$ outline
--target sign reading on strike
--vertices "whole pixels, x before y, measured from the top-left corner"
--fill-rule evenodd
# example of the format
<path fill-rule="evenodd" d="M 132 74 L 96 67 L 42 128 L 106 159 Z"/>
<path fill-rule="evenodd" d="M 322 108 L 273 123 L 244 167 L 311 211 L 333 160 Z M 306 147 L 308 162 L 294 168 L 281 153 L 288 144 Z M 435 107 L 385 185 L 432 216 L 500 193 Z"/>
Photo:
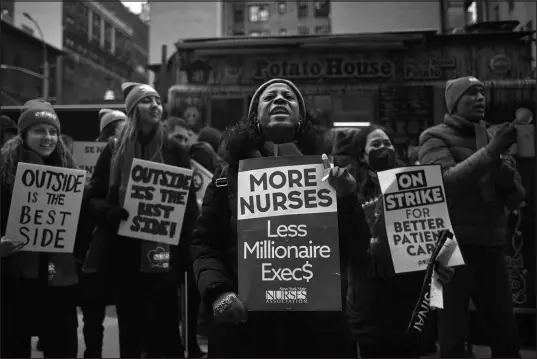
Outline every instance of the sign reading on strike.
<path fill-rule="evenodd" d="M 326 182 L 321 181 L 324 170 L 320 155 L 297 157 L 281 157 L 249 159 L 239 162 L 237 222 L 239 250 L 239 294 L 248 309 L 254 311 L 341 311 L 341 286 L 337 208 L 335 190 Z"/>
<path fill-rule="evenodd" d="M 206 189 L 211 181 L 212 179 L 212 173 L 199 163 L 195 160 L 191 160 L 191 166 L 193 170 L 193 174 L 192 187 L 196 194 L 197 202 L 199 206 L 202 206 L 205 193 Z"/>
<path fill-rule="evenodd" d="M 179 241 L 192 178 L 192 170 L 138 159 L 133 159 L 129 180 L 127 186 L 124 208 L 128 211 L 130 215 L 127 221 L 122 221 L 117 234 L 124 236 L 162 243 L 177 245 Z"/>
<path fill-rule="evenodd" d="M 438 238 L 438 233 L 442 230 L 447 229 L 453 232 L 449 216 L 442 179 L 441 170 L 439 165 L 398 168 L 378 173 L 379 182 L 383 195 L 386 228 L 395 271 L 397 273 L 425 270 Z M 458 245 L 448 263 L 449 266 L 463 265 L 464 262 Z M 452 239 L 456 242 L 456 236 Z"/>
<path fill-rule="evenodd" d="M 107 144 L 106 142 L 88 142 L 74 141 L 73 144 L 73 156 L 78 166 L 82 169 L 87 171 L 89 177 L 91 177 L 98 159 L 102 151 L 103 151 Z"/>
<path fill-rule="evenodd" d="M 68 253 L 73 252 L 86 177 L 86 171 L 24 163 L 18 163 L 6 232 L 6 236 L 15 240 L 24 242 L 23 251 Z"/>

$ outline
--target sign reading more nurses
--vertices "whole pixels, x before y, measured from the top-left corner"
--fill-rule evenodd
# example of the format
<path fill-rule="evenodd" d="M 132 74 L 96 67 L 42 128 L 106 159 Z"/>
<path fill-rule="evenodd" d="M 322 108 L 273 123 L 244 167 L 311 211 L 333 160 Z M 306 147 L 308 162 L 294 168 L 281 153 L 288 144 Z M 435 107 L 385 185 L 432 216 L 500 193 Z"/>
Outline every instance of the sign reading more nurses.
<path fill-rule="evenodd" d="M 26 243 L 21 251 L 72 253 L 74 246 L 86 177 L 86 171 L 25 163 L 19 162 L 17 169 L 6 232 L 6 237 Z"/>
<path fill-rule="evenodd" d="M 439 165 L 398 168 L 378 173 L 379 182 L 383 194 L 385 222 L 395 272 L 399 273 L 425 270 L 438 238 L 439 231 L 446 229 L 453 231 L 449 216 L 442 179 L 441 170 Z M 463 265 L 464 262 L 458 245 L 448 263 L 449 266 Z"/>
<path fill-rule="evenodd" d="M 322 181 L 324 169 L 320 156 L 284 157 L 258 158 L 240 161 L 238 179 L 237 226 L 239 253 L 238 265 L 239 295 L 249 310 L 258 311 L 336 311 L 341 310 L 341 285 L 337 206 L 335 191 L 326 181 Z"/>

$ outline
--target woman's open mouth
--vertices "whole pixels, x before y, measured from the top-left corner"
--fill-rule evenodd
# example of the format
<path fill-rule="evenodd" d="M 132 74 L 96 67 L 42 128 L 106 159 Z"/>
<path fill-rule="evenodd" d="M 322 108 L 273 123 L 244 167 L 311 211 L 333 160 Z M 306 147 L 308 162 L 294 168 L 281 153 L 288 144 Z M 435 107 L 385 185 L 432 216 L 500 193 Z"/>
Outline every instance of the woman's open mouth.
<path fill-rule="evenodd" d="M 290 111 L 287 108 L 283 107 L 275 107 L 272 111 L 271 109 L 270 115 L 290 115 Z"/>

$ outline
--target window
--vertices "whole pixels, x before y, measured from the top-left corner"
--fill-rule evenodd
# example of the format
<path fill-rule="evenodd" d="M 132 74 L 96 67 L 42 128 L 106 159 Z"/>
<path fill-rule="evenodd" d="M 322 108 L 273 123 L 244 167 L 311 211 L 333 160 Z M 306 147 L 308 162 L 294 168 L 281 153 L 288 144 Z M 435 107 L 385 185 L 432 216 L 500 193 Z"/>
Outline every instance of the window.
<path fill-rule="evenodd" d="M 269 9 L 268 5 L 251 5 L 249 8 L 249 16 L 250 22 L 263 22 L 268 21 L 269 17 Z"/>
<path fill-rule="evenodd" d="M 280 28 L 279 30 L 279 34 L 280 36 L 284 36 L 287 35 L 287 30 L 284 28 Z"/>
<path fill-rule="evenodd" d="M 297 31 L 299 35 L 308 35 L 309 33 L 309 28 L 306 26 L 299 26 Z"/>
<path fill-rule="evenodd" d="M 244 5 L 242 4 L 233 4 L 234 7 L 233 12 L 234 10 L 233 15 L 234 23 L 237 24 L 243 24 L 244 20 Z"/>
<path fill-rule="evenodd" d="M 317 18 L 325 18 L 329 16 L 330 12 L 330 2 L 327 0 L 323 0 L 325 1 L 315 1 L 314 6 L 314 16 Z"/>
<path fill-rule="evenodd" d="M 494 8 L 495 17 L 495 21 L 500 21 L 500 12 L 499 5 L 495 5 Z"/>
<path fill-rule="evenodd" d="M 287 10 L 286 3 L 287 2 L 280 1 L 278 4 L 278 12 L 280 15 L 285 14 Z"/>
<path fill-rule="evenodd" d="M 316 26 L 315 29 L 315 33 L 318 34 L 329 34 L 331 29 L 329 24 L 325 26 Z"/>
<path fill-rule="evenodd" d="M 112 26 L 109 22 L 105 22 L 104 25 L 104 30 L 105 28 L 104 35 L 104 46 L 106 50 L 111 51 L 112 51 Z"/>
<path fill-rule="evenodd" d="M 297 1 L 298 11 L 298 18 L 303 18 L 308 17 L 308 2 L 306 1 Z"/>
<path fill-rule="evenodd" d="M 93 12 L 92 19 L 92 41 L 99 43 L 100 42 L 101 26 L 101 16 Z"/>

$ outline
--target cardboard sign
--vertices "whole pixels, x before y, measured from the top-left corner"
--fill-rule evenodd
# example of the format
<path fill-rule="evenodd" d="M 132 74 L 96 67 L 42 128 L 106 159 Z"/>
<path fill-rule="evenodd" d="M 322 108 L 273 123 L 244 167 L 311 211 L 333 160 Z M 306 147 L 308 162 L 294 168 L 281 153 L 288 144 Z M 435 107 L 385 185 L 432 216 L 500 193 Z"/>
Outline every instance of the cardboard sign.
<path fill-rule="evenodd" d="M 73 141 L 73 156 L 78 166 L 82 169 L 88 172 L 88 176 L 91 177 L 98 159 L 101 153 L 108 144 L 105 142 L 91 142 Z"/>
<path fill-rule="evenodd" d="M 73 252 L 86 177 L 86 171 L 25 163 L 18 163 L 7 226 L 6 236 L 15 240 L 26 242 L 23 251 L 46 252 L 69 253 Z"/>
<path fill-rule="evenodd" d="M 204 167 L 195 160 L 191 160 L 191 166 L 193 170 L 193 183 L 192 188 L 196 193 L 197 202 L 200 207 L 202 206 L 205 193 L 206 189 L 208 185 L 212 180 L 212 176 L 211 172 Z"/>
<path fill-rule="evenodd" d="M 440 166 L 435 164 L 430 166 L 418 166 L 398 168 L 378 173 L 379 182 L 383 195 L 385 224 L 395 272 L 399 273 L 425 270 L 438 238 L 438 233 L 442 230 L 446 229 L 453 232 L 448 211 Z M 448 266 L 462 265 L 464 262 L 458 245 L 448 263 Z M 453 240 L 456 241 L 456 232 Z"/>
<path fill-rule="evenodd" d="M 178 245 L 192 178 L 193 170 L 137 159 L 133 159 L 129 180 L 127 186 L 124 208 L 130 213 L 128 221 L 122 221 L 119 228 L 118 234 L 123 236 L 173 245 Z"/>
<path fill-rule="evenodd" d="M 335 191 L 327 182 L 321 181 L 324 170 L 320 155 L 297 157 L 282 157 L 260 158 L 239 161 L 237 221 L 239 253 L 238 258 L 239 296 L 249 310 L 255 311 L 341 311 L 341 285 L 337 207 Z"/>

